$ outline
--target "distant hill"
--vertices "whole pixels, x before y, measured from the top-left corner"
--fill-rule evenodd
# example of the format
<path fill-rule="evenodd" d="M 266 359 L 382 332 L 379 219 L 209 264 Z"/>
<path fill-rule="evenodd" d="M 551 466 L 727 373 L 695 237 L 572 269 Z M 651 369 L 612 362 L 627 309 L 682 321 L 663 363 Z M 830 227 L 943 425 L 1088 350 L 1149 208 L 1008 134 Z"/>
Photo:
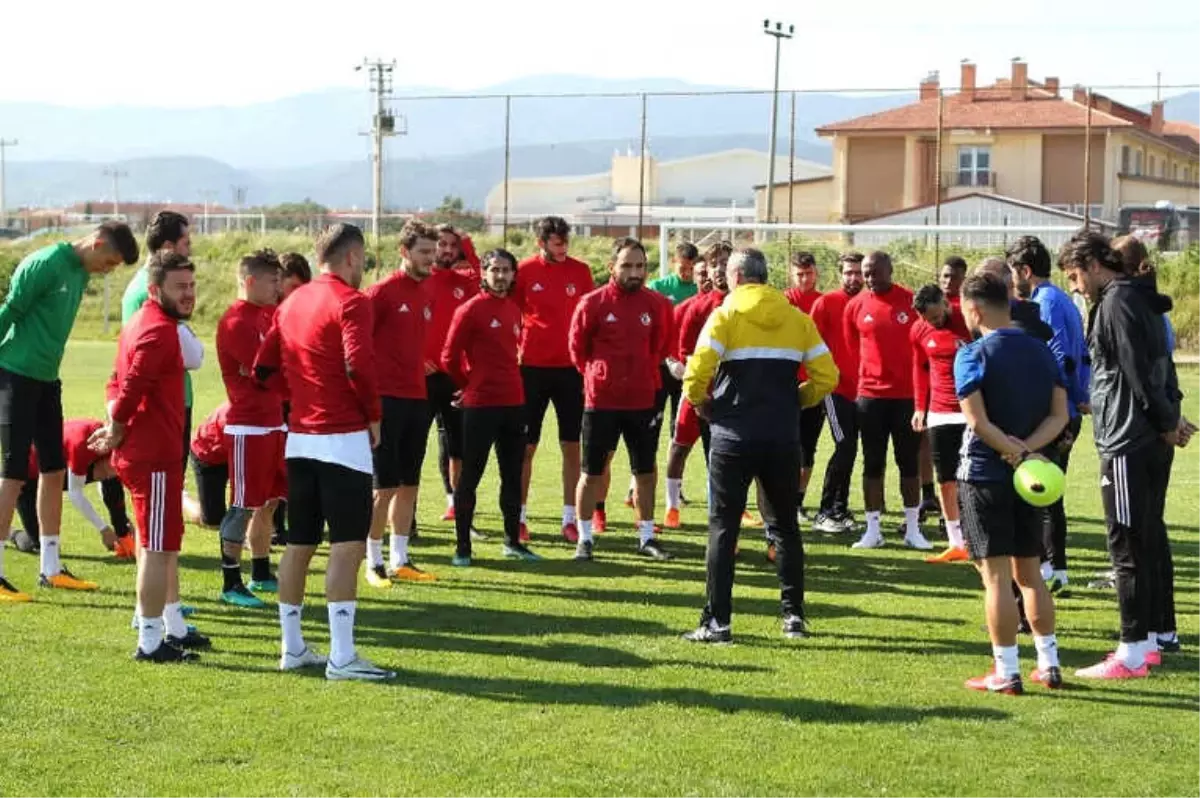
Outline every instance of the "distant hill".
<path fill-rule="evenodd" d="M 1191 91 L 1185 93 L 1166 98 L 1164 102 L 1164 118 L 1170 120 L 1183 121 L 1195 124 L 1200 123 L 1200 91 Z M 1141 106 L 1141 110 L 1150 112 L 1150 104 Z"/>

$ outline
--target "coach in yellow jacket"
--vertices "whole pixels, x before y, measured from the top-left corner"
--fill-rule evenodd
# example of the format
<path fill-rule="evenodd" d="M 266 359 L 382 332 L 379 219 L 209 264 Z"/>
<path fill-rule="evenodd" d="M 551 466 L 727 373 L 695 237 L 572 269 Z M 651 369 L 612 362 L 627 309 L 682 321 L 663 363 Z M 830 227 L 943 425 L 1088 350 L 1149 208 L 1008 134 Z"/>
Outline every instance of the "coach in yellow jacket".
<path fill-rule="evenodd" d="M 765 255 L 755 248 L 736 250 L 725 267 L 731 294 L 709 317 L 686 368 L 682 389 L 690 402 L 711 425 L 711 446 L 708 468 L 710 489 L 707 561 L 707 602 L 698 628 L 684 637 L 697 643 L 731 642 L 731 609 L 735 550 L 750 483 L 758 478 L 767 506 L 763 516 L 775 520 L 777 543 L 776 561 L 781 588 L 784 635 L 791 638 L 807 636 L 803 610 L 803 547 L 798 533 L 796 494 L 800 464 L 800 409 L 817 405 L 835 386 L 840 374 L 811 317 L 791 306 L 782 293 L 766 284 L 768 271 Z M 804 364 L 808 380 L 798 385 L 798 368 Z"/>

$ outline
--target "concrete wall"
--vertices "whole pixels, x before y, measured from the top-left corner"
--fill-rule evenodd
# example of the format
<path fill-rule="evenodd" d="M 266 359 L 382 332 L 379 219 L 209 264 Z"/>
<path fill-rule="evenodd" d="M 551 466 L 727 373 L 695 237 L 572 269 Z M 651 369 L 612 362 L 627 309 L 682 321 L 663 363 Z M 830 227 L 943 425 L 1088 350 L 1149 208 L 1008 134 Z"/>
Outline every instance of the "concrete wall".
<path fill-rule="evenodd" d="M 530 178 L 509 180 L 509 215 L 558 213 L 565 214 L 581 210 L 594 202 L 580 202 L 581 197 L 606 196 L 610 190 L 610 177 L 608 173 L 562 178 Z M 502 182 L 490 191 L 485 202 L 485 214 L 496 215 L 503 213 L 504 189 Z"/>
<path fill-rule="evenodd" d="M 791 196 L 794 223 L 836 223 L 840 217 L 834 202 L 834 178 L 793 184 Z M 788 222 L 789 186 L 784 184 L 775 186 L 773 214 L 778 222 Z M 761 222 L 766 221 L 766 187 L 759 187 L 755 194 L 755 220 Z"/>
<path fill-rule="evenodd" d="M 639 184 L 642 172 L 642 159 L 637 155 L 618 155 L 613 156 L 611 174 L 611 193 L 615 203 L 639 203 Z M 658 181 L 657 176 L 658 164 L 652 156 L 647 155 L 644 166 L 645 175 L 644 199 L 647 204 L 656 201 L 655 192 Z"/>

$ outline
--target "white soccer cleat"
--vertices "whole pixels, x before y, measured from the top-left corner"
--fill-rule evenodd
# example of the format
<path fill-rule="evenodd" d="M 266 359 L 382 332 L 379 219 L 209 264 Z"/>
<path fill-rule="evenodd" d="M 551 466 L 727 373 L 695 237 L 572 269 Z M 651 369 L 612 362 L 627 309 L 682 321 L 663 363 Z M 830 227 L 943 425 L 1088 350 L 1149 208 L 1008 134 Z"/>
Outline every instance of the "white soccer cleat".
<path fill-rule="evenodd" d="M 378 667 L 361 657 L 355 657 L 354 659 L 342 666 L 337 666 L 330 660 L 326 665 L 326 679 L 333 680 L 384 681 L 394 679 L 397 674 L 393 671 L 389 671 Z"/>
<path fill-rule="evenodd" d="M 309 667 L 322 667 L 327 665 L 327 657 L 316 653 L 306 646 L 300 653 L 294 655 L 285 651 L 281 656 L 279 668 L 282 671 L 289 671 Z"/>
<path fill-rule="evenodd" d="M 881 533 L 865 532 L 860 539 L 851 546 L 852 549 L 870 549 L 884 547 L 885 541 Z"/>
<path fill-rule="evenodd" d="M 925 551 L 933 549 L 933 544 L 924 537 L 920 530 L 907 533 L 904 539 L 905 545 L 911 548 Z"/>

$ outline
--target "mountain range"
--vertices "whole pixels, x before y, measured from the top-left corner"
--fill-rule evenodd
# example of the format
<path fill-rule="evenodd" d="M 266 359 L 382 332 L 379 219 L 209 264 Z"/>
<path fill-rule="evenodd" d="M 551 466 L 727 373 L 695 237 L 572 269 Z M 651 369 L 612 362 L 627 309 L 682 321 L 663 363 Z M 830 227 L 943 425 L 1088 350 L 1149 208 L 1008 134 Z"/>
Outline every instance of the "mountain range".
<path fill-rule="evenodd" d="M 123 200 L 197 202 L 207 190 L 219 202 L 231 205 L 231 186 L 244 186 L 247 205 L 273 204 L 307 198 L 336 208 L 370 205 L 369 139 L 359 133 L 369 128 L 374 97 L 364 89 L 331 89 L 247 106 L 176 109 L 136 107 L 70 108 L 34 103 L 0 103 L 0 134 L 21 143 L 8 151 L 7 205 L 54 207 L 85 200 L 112 200 L 112 181 L 102 172 L 113 168 L 122 174 L 118 192 Z M 385 143 L 385 204 L 397 208 L 430 207 L 447 194 L 461 196 L 469 207 L 480 207 L 488 190 L 504 177 L 504 95 L 663 92 L 726 92 L 701 96 L 656 96 L 647 98 L 647 138 L 651 153 L 660 161 L 738 147 L 767 150 L 771 96 L 665 79 L 613 80 L 550 74 L 508 82 L 477 91 L 488 99 L 426 86 L 398 87 L 389 104 L 404 132 Z M 605 171 L 615 150 L 638 150 L 642 101 L 635 97 L 512 98 L 511 103 L 511 173 L 514 177 L 566 175 Z M 816 126 L 913 101 L 914 94 L 864 95 L 796 94 L 796 157 L 829 163 L 829 147 L 812 134 Z M 1200 93 L 1170 98 L 1166 117 L 1193 120 L 1200 114 Z M 780 96 L 779 154 L 787 153 L 790 95 Z"/>

